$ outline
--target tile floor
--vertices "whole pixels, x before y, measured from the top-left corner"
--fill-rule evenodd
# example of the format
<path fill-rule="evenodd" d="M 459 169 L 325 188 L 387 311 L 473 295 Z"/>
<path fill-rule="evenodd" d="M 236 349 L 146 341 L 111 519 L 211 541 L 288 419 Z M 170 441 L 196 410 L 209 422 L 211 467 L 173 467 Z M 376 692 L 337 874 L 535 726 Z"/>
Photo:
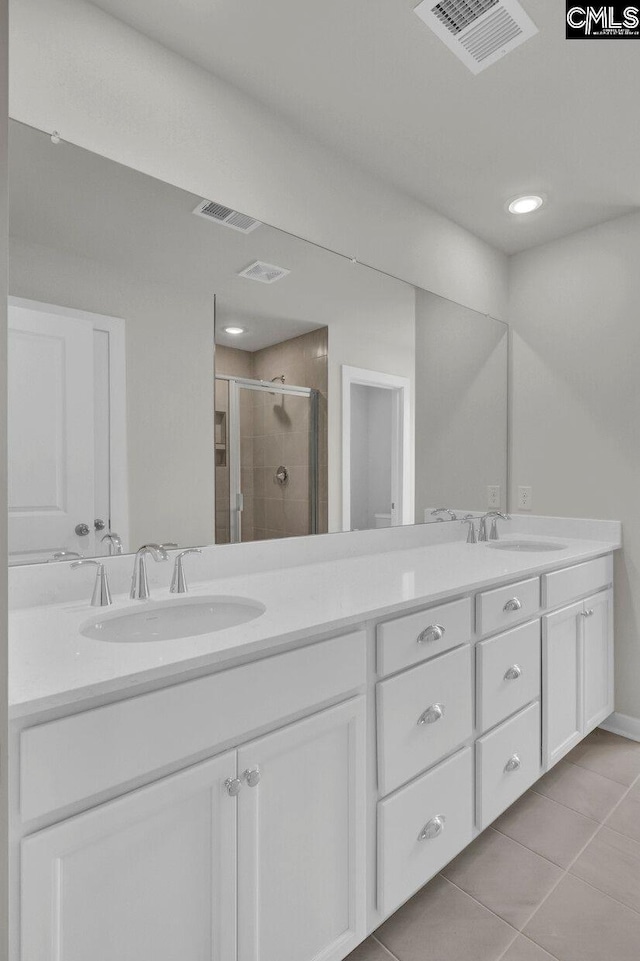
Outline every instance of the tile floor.
<path fill-rule="evenodd" d="M 640 744 L 597 729 L 569 754 L 437 876 L 350 955 L 347 961 L 640 961 Z"/>

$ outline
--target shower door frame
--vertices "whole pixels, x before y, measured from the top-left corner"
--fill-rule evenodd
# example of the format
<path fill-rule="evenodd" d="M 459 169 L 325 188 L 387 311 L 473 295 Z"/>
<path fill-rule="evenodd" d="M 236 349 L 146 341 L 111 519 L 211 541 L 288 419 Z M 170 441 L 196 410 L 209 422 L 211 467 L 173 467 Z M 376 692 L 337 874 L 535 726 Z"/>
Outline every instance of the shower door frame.
<path fill-rule="evenodd" d="M 312 388 L 290 385 L 279 385 L 271 381 L 264 381 L 230 375 L 218 374 L 215 378 L 228 381 L 228 400 L 229 488 L 230 543 L 242 543 L 242 516 L 244 496 L 241 487 L 240 403 L 240 390 L 244 389 L 275 394 L 305 397 L 310 399 L 310 416 L 309 431 L 311 438 L 309 453 L 310 487 L 309 491 L 311 527 L 310 534 L 317 534 L 318 523 L 318 391 Z"/>

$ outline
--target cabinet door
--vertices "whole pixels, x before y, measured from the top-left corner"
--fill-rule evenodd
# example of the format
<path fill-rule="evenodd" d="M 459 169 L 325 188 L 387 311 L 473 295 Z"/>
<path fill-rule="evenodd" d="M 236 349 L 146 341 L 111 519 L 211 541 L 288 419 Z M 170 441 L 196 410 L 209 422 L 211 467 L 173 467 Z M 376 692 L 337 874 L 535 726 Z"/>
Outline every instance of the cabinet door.
<path fill-rule="evenodd" d="M 586 735 L 613 711 L 613 590 L 607 590 L 584 600 L 583 619 L 583 734 Z"/>
<path fill-rule="evenodd" d="M 581 677 L 582 673 L 580 631 L 582 604 L 577 603 L 543 618 L 542 694 L 543 706 L 543 767 L 548 769 L 564 756 L 582 738 L 582 710 Z"/>
<path fill-rule="evenodd" d="M 365 793 L 364 698 L 355 698 L 238 749 L 238 769 L 245 782 L 238 797 L 238 961 L 330 961 L 343 958 L 365 935 Z"/>
<path fill-rule="evenodd" d="M 235 751 L 196 766 L 26 838 L 22 843 L 21 954 L 23 961 L 125 961 L 233 961 L 235 956 L 236 802 L 228 795 L 223 781 L 236 773 Z"/>

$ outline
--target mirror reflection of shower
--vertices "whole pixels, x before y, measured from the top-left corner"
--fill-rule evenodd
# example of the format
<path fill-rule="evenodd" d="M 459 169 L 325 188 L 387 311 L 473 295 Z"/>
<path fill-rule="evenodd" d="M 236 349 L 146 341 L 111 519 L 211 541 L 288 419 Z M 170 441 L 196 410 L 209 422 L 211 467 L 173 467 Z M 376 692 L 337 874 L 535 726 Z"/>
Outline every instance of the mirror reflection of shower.
<path fill-rule="evenodd" d="M 324 327 L 254 351 L 216 344 L 215 408 L 216 429 L 216 543 L 224 543 L 295 536 L 326 532 L 328 528 L 327 487 L 327 328 Z"/>

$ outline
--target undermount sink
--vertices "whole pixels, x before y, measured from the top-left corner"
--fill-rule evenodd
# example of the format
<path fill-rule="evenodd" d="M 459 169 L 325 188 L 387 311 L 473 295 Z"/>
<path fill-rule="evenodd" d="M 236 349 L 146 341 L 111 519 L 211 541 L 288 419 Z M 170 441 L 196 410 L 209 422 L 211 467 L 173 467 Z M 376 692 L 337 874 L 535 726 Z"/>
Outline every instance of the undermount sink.
<path fill-rule="evenodd" d="M 230 628 L 252 620 L 262 615 L 266 609 L 264 604 L 252 599 L 227 596 L 209 596 L 200 598 L 188 598 L 163 602 L 144 602 L 140 608 L 94 618 L 80 627 L 80 632 L 83 636 L 101 641 L 125 643 L 171 640 L 211 633 Z"/>
<path fill-rule="evenodd" d="M 506 540 L 502 541 L 489 543 L 486 546 L 492 549 L 506 551 L 529 552 L 544 552 L 557 551 L 566 549 L 567 545 L 563 543 L 531 540 Z"/>

